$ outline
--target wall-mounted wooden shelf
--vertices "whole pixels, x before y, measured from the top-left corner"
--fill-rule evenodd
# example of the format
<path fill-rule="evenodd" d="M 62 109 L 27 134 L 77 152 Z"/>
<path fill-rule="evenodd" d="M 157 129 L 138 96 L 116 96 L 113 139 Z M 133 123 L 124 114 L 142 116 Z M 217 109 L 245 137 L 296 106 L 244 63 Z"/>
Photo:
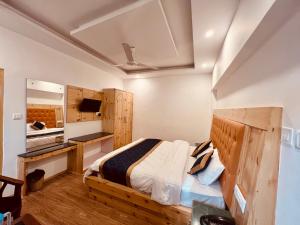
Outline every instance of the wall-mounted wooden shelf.
<path fill-rule="evenodd" d="M 80 112 L 79 110 L 79 106 L 83 99 L 86 98 L 98 100 L 102 101 L 103 97 L 103 92 L 87 89 L 68 85 L 67 88 L 67 123 L 83 122 L 88 121 L 94 121 L 101 120 L 102 116 L 95 115 L 97 114 L 93 112 Z M 101 115 L 103 114 L 100 111 Z"/>

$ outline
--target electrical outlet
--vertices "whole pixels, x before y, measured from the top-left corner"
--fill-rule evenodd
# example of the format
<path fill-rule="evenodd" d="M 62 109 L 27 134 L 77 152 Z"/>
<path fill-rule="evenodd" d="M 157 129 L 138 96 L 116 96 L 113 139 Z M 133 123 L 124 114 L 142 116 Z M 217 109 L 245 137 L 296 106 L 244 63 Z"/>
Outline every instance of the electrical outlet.
<path fill-rule="evenodd" d="M 295 133 L 295 146 L 299 151 L 300 147 L 300 130 L 297 130 Z"/>
<path fill-rule="evenodd" d="M 12 115 L 12 119 L 15 120 L 21 120 L 23 117 L 24 116 L 20 113 L 13 113 Z"/>
<path fill-rule="evenodd" d="M 246 205 L 246 200 L 243 195 L 238 186 L 239 185 L 235 185 L 234 190 L 234 195 L 240 207 L 242 213 L 246 212 L 245 211 Z"/>
<path fill-rule="evenodd" d="M 282 142 L 283 143 L 287 145 L 292 146 L 293 144 L 293 129 L 288 127 L 283 127 L 282 130 L 282 134 L 281 138 Z"/>

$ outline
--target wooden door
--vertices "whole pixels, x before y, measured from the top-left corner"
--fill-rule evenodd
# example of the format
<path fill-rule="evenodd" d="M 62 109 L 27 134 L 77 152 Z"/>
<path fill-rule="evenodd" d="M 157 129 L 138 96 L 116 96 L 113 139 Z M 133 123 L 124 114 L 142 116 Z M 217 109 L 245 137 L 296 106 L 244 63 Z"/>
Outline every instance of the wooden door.
<path fill-rule="evenodd" d="M 106 132 L 114 133 L 115 109 L 115 91 L 112 89 L 105 89 L 104 91 L 103 102 L 101 107 L 102 109 L 102 116 L 103 122 L 102 120 L 103 131 Z"/>
<path fill-rule="evenodd" d="M 3 103 L 4 85 L 4 70 L 2 69 L 0 69 L 0 174 L 2 174 L 3 158 Z"/>
<path fill-rule="evenodd" d="M 122 146 L 123 143 L 122 138 L 123 133 L 122 128 L 122 120 L 123 102 L 123 92 L 118 90 L 115 90 L 115 109 L 114 128 L 114 149 L 116 149 Z"/>
<path fill-rule="evenodd" d="M 128 144 L 132 142 L 132 126 L 133 118 L 132 120 L 133 114 L 133 94 L 127 92 L 126 95 L 126 106 L 125 123 L 125 144 Z"/>

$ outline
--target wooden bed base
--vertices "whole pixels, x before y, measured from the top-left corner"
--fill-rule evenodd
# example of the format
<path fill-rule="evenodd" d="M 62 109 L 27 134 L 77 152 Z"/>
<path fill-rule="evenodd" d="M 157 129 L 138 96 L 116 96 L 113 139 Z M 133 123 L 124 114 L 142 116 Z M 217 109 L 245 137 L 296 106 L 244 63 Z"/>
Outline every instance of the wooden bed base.
<path fill-rule="evenodd" d="M 221 159 L 225 167 L 225 173 L 223 173 L 221 180 L 222 191 L 226 202 L 230 210 L 238 225 L 275 225 L 275 213 L 279 159 L 280 141 L 282 117 L 282 108 L 276 107 L 262 107 L 260 108 L 222 109 L 218 109 L 214 111 L 214 117 L 212 127 L 211 136 L 221 154 Z M 89 197 L 111 207 L 129 214 L 141 219 L 151 224 L 170 224 L 187 225 L 191 217 L 191 209 L 179 206 L 168 206 L 162 205 L 154 201 L 148 196 L 128 187 L 114 183 L 98 177 L 91 176 L 84 179 L 88 188 Z M 247 202 L 246 208 L 243 214 L 233 194 L 233 188 L 236 184 L 239 188 Z M 239 142 L 240 138 L 242 138 L 242 146 L 233 151 L 241 151 L 237 154 L 233 154 L 230 144 L 236 146 Z M 237 139 L 236 134 L 240 128 L 243 129 L 243 135 Z M 238 155 L 238 159 L 232 160 Z M 227 187 L 231 187 L 229 191 Z"/>
<path fill-rule="evenodd" d="M 154 201 L 147 195 L 134 190 L 134 189 L 115 183 L 106 180 L 98 177 L 92 176 L 88 176 L 85 180 L 88 190 L 89 197 L 94 199 L 106 205 L 119 210 L 128 214 L 132 215 L 149 223 L 152 224 L 164 225 L 169 224 L 187 225 L 191 217 L 191 209 L 181 206 L 168 206 L 162 205 Z"/>

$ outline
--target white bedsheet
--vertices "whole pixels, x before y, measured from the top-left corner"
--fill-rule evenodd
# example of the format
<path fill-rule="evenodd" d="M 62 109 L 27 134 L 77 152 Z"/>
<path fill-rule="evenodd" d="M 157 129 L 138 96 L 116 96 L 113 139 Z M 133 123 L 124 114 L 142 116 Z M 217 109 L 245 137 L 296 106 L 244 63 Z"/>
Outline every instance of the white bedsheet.
<path fill-rule="evenodd" d="M 185 172 L 186 163 L 189 152 L 189 144 L 185 141 L 178 140 L 173 142 L 164 141 L 147 157 L 132 170 L 130 178 L 132 187 L 137 190 L 146 193 L 151 194 L 151 199 L 165 205 L 175 205 L 180 204 L 180 194 Z M 90 167 L 85 174 L 85 176 L 90 175 L 92 171 L 99 171 L 99 166 L 102 161 L 127 149 L 145 139 L 140 139 L 132 143 L 108 154 L 94 162 Z"/>
<path fill-rule="evenodd" d="M 196 176 L 191 175 L 186 172 L 190 170 L 190 169 L 196 160 L 196 159 L 192 157 L 188 157 L 188 158 L 185 170 L 186 171 L 184 181 L 182 186 L 181 195 L 181 205 L 188 207 L 192 207 L 192 203 L 194 199 L 200 202 L 220 208 L 224 209 L 225 208 L 225 204 L 219 181 L 217 181 L 212 184 L 208 186 L 207 185 L 203 185 L 198 181 Z M 191 151 L 191 154 L 194 148 L 194 147 L 191 147 L 190 153 Z"/>

